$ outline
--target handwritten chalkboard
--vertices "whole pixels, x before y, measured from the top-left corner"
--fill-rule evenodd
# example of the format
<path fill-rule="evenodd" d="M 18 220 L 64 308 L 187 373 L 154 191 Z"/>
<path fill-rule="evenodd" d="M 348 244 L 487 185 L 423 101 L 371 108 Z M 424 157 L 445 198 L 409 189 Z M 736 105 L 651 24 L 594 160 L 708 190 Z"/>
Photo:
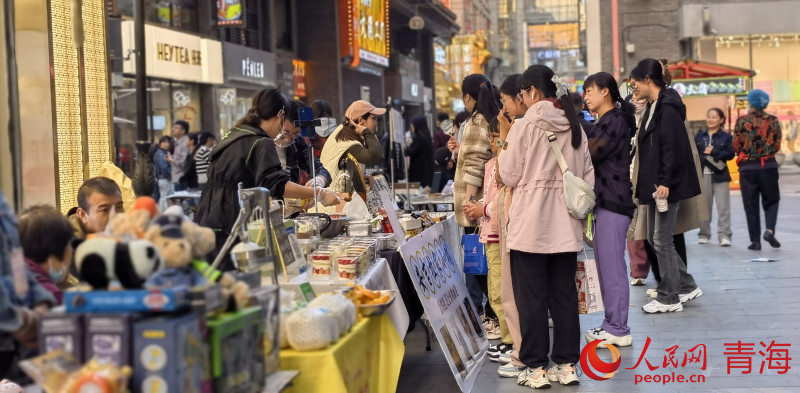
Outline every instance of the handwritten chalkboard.
<path fill-rule="evenodd" d="M 268 215 L 271 228 L 273 232 L 274 239 L 276 244 L 273 248 L 275 250 L 282 262 L 282 268 L 294 262 L 294 254 L 285 229 L 284 222 L 280 207 L 274 205 L 270 210 Z"/>

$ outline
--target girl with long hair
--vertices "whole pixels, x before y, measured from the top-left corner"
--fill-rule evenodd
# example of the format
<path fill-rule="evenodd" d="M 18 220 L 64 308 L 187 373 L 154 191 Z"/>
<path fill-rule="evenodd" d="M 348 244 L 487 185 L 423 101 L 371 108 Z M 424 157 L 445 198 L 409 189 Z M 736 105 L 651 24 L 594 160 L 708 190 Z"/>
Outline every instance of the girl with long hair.
<path fill-rule="evenodd" d="M 596 203 L 594 210 L 598 230 L 594 235 L 593 244 L 605 311 L 605 318 L 600 326 L 585 332 L 587 342 L 602 340 L 601 348 L 608 344 L 618 346 L 632 346 L 632 337 L 628 326 L 629 290 L 627 284 L 627 265 L 625 259 L 626 237 L 636 207 L 632 199 L 630 186 L 631 140 L 636 130 L 634 106 L 621 97 L 615 77 L 607 73 L 601 72 L 588 77 L 584 83 L 584 99 L 589 110 L 600 117 L 587 133 L 589 149 L 594 167 Z"/>
<path fill-rule="evenodd" d="M 716 199 L 718 218 L 718 238 L 720 246 L 730 246 L 732 234 L 731 227 L 730 194 L 730 186 L 731 176 L 726 162 L 736 157 L 733 146 L 733 137 L 723 129 L 726 117 L 724 112 L 718 108 L 711 108 L 707 113 L 707 129 L 700 132 L 694 137 L 703 170 L 703 181 L 709 213 L 709 219 L 702 222 L 698 236 L 700 244 L 707 244 L 711 239 L 710 217 L 714 202 Z"/>
<path fill-rule="evenodd" d="M 594 185 L 594 173 L 586 137 L 575 113 L 569 94 L 569 88 L 545 65 L 535 65 L 528 68 L 518 79 L 524 103 L 529 108 L 523 118 L 515 120 L 506 140 L 497 142 L 502 150 L 498 158 L 499 175 L 506 187 L 515 187 L 513 200 L 510 207 L 508 228 L 506 233 L 514 295 L 518 311 L 522 338 L 518 357 L 527 368 L 518 374 L 518 384 L 536 388 L 549 387 L 551 381 L 567 385 L 580 384 L 574 367 L 580 358 L 580 323 L 578 315 L 578 297 L 574 279 L 577 266 L 577 253 L 583 249 L 582 223 L 569 215 L 563 196 L 563 177 L 547 136 L 547 132 L 552 132 L 570 171 L 590 185 Z M 545 371 L 549 364 L 550 340 L 548 309 L 554 323 L 552 354 L 550 358 L 556 364 Z"/>

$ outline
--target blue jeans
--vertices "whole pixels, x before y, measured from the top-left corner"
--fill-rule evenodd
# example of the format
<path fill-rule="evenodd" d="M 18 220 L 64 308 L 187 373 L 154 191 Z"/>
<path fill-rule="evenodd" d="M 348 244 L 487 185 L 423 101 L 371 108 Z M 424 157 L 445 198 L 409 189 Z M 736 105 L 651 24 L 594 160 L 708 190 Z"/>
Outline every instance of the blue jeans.
<path fill-rule="evenodd" d="M 668 211 L 662 213 L 657 211 L 655 204 L 648 206 L 647 223 L 648 240 L 653 246 L 657 255 L 659 270 L 661 279 L 657 287 L 657 300 L 663 304 L 676 304 L 680 302 L 679 294 L 686 294 L 692 292 L 698 287 L 694 280 L 692 275 L 687 272 L 686 264 L 682 260 L 675 247 L 673 235 L 676 224 L 679 202 L 668 203 Z"/>

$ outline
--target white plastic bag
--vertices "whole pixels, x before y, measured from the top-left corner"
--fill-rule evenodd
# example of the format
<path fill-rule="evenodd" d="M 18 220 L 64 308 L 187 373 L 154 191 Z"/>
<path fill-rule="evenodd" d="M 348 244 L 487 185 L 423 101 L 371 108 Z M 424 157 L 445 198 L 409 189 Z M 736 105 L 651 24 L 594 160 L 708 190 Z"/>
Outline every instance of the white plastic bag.
<path fill-rule="evenodd" d="M 302 351 L 317 350 L 327 348 L 330 344 L 338 339 L 339 335 L 338 321 L 327 309 L 315 307 L 309 307 L 304 309 L 296 311 L 289 316 L 286 322 L 286 326 L 288 341 L 292 348 L 298 351 Z"/>
<path fill-rule="evenodd" d="M 356 311 L 354 303 L 351 300 L 340 294 L 323 294 L 314 299 L 309 303 L 309 307 L 322 307 L 328 309 L 337 320 L 340 334 L 342 335 L 349 332 L 350 328 L 356 323 Z"/>

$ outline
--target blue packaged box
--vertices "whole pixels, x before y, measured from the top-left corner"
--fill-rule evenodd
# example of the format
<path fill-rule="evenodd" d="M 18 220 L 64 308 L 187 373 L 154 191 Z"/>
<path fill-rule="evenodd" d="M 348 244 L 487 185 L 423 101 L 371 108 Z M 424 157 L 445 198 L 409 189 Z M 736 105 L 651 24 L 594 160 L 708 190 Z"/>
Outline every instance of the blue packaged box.
<path fill-rule="evenodd" d="M 96 358 L 110 362 L 120 367 L 133 365 L 131 355 L 133 340 L 132 334 L 133 322 L 142 319 L 142 315 L 135 313 L 116 314 L 88 314 L 84 315 L 85 347 L 86 359 Z"/>
<path fill-rule="evenodd" d="M 208 384 L 203 377 L 210 374 L 208 370 L 208 359 L 203 344 L 198 317 L 192 313 L 180 316 L 168 316 L 146 319 L 135 323 L 133 328 L 134 336 L 134 372 L 132 381 L 133 393 L 170 392 L 202 392 Z"/>
<path fill-rule="evenodd" d="M 45 315 L 39 319 L 38 328 L 39 352 L 43 354 L 57 349 L 61 349 L 70 354 L 78 361 L 82 363 L 86 360 L 83 341 L 84 337 L 83 315 L 77 314 L 69 314 L 53 312 Z"/>
<path fill-rule="evenodd" d="M 83 312 L 121 313 L 132 312 L 174 312 L 189 307 L 190 303 L 189 290 L 185 285 L 171 288 L 114 291 L 92 291 L 88 292 L 68 291 L 64 292 L 64 303 L 66 307 L 66 311 L 70 313 Z"/>

